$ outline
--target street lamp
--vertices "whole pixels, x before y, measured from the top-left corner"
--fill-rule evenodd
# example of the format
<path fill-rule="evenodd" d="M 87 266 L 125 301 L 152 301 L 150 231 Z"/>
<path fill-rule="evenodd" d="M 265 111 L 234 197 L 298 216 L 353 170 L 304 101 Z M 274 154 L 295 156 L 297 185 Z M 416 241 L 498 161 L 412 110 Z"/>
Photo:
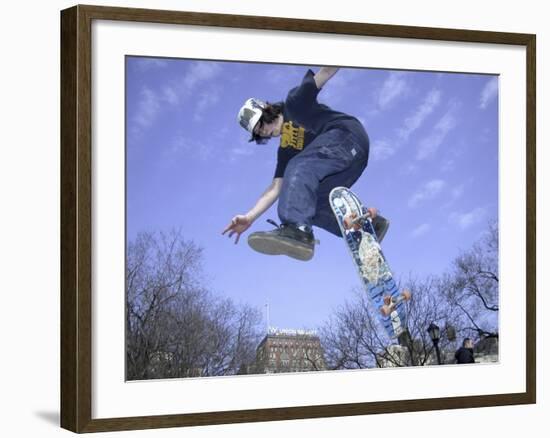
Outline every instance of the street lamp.
<path fill-rule="evenodd" d="M 429 334 L 434 346 L 436 350 L 438 364 L 442 365 L 440 352 L 439 348 L 440 332 L 440 328 L 436 324 L 432 322 L 428 328 L 427 330 Z"/>

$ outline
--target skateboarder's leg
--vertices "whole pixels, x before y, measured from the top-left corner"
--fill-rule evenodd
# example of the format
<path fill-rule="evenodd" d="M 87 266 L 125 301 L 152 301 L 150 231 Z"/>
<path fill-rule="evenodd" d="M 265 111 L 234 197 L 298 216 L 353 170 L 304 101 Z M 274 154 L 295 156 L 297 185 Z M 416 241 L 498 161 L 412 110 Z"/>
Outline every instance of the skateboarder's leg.
<path fill-rule="evenodd" d="M 358 165 L 365 167 L 368 156 L 368 140 L 364 145 L 358 142 L 350 132 L 340 129 L 333 129 L 320 135 L 308 145 L 306 149 L 289 161 L 285 172 L 278 207 L 279 216 L 282 224 L 280 228 L 269 232 L 257 232 L 249 235 L 248 242 L 252 248 L 265 254 L 284 254 L 300 260 L 308 260 L 313 257 L 314 247 L 314 238 L 312 230 L 313 218 L 317 212 L 318 192 L 320 184 L 332 175 L 341 174 L 345 175 L 349 169 L 355 169 Z M 328 211 L 333 218 L 329 206 Z M 328 199 L 328 192 L 324 197 Z"/>
<path fill-rule="evenodd" d="M 357 167 L 366 167 L 367 155 L 366 148 L 357 141 L 354 136 L 345 130 L 333 129 L 319 136 L 302 152 L 290 161 L 285 172 L 281 194 L 279 198 L 278 211 L 281 222 L 310 227 L 313 223 L 313 218 L 318 210 L 317 206 L 321 184 L 326 180 L 336 175 L 340 175 L 340 179 L 349 179 L 347 172 L 353 169 L 355 174 Z M 329 188 L 325 183 L 323 189 Z M 353 181 L 357 180 L 358 176 Z"/>
<path fill-rule="evenodd" d="M 351 188 L 363 172 L 367 165 L 367 160 L 356 161 L 349 169 L 326 178 L 320 183 L 317 200 L 316 211 L 314 218 L 313 216 L 312 224 L 329 232 L 339 237 L 342 237 L 341 231 L 330 205 L 329 198 L 329 194 L 333 188 L 340 186 Z"/>

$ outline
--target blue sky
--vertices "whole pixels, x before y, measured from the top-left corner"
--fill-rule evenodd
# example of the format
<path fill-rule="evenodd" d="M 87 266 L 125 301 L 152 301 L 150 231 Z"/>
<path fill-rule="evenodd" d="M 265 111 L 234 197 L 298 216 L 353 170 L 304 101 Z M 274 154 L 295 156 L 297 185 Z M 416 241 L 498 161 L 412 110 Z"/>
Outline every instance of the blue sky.
<path fill-rule="evenodd" d="M 299 84 L 308 67 L 316 72 L 320 66 L 305 66 L 128 57 L 126 62 L 127 198 L 127 236 L 132 240 L 139 231 L 167 231 L 176 228 L 205 249 L 204 269 L 205 283 L 216 293 L 263 309 L 269 301 L 270 325 L 282 328 L 314 329 L 323 324 L 334 309 L 352 297 L 352 288 L 361 284 L 343 241 L 318 228 L 315 235 L 321 242 L 312 261 L 306 263 L 283 257 L 272 257 L 255 253 L 247 246 L 245 234 L 237 246 L 221 233 L 232 217 L 248 211 L 272 180 L 276 162 L 277 138 L 262 147 L 248 142 L 249 134 L 237 124 L 236 113 L 247 98 L 256 97 L 273 102 L 284 99 L 289 89 Z M 488 222 L 498 217 L 498 77 L 487 75 L 397 71 L 374 69 L 341 68 L 319 94 L 318 100 L 338 110 L 352 114 L 362 121 L 371 139 L 369 166 L 353 189 L 368 206 L 376 206 L 392 223 L 383 243 L 384 252 L 396 277 L 436 275 L 446 270 L 460 249 L 466 249 L 478 238 Z M 270 218 L 278 221 L 276 205 L 255 222 L 249 232 L 273 228 L 264 221 Z"/>

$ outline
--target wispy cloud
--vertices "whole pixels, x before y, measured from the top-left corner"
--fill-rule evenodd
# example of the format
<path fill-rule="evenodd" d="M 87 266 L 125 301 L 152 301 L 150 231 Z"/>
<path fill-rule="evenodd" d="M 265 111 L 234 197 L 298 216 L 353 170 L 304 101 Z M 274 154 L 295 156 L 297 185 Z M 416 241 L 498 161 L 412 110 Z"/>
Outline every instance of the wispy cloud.
<path fill-rule="evenodd" d="M 403 127 L 398 130 L 398 137 L 405 141 L 408 140 L 409 136 L 421 126 L 424 121 L 434 110 L 439 104 L 441 100 L 441 92 L 436 89 L 430 91 L 412 114 L 405 119 Z"/>
<path fill-rule="evenodd" d="M 441 91 L 437 89 L 433 89 L 425 95 L 418 105 L 405 119 L 402 126 L 395 130 L 392 139 L 383 139 L 374 141 L 371 147 L 371 151 L 372 155 L 375 160 L 383 160 L 390 157 L 407 142 L 411 134 L 418 129 L 441 102 Z M 386 81 L 384 87 L 389 88 L 386 91 L 386 96 L 382 99 L 383 105 L 388 105 L 388 102 L 397 98 L 399 93 L 405 93 L 409 86 L 407 85 L 402 77 L 403 73 L 397 74 L 392 72 Z M 389 90 L 390 85 L 396 87 L 391 94 Z"/>
<path fill-rule="evenodd" d="M 482 207 L 479 207 L 465 213 L 453 212 L 449 217 L 449 221 L 457 226 L 463 230 L 468 228 L 484 220 L 486 213 L 486 209 Z"/>
<path fill-rule="evenodd" d="M 158 58 L 151 58 L 145 57 L 143 58 L 137 58 L 131 60 L 132 64 L 136 70 L 143 72 L 149 71 L 155 69 L 161 69 L 167 67 L 170 63 L 166 60 Z"/>
<path fill-rule="evenodd" d="M 428 223 L 424 223 L 415 228 L 411 233 L 411 237 L 416 238 L 426 234 L 430 231 L 431 227 Z"/>
<path fill-rule="evenodd" d="M 457 186 L 453 186 L 450 190 L 447 191 L 447 202 L 441 206 L 442 209 L 446 209 L 450 207 L 454 204 L 461 198 L 462 198 L 466 188 L 466 183 Z M 471 181 L 468 181 L 467 185 L 471 184 Z"/>
<path fill-rule="evenodd" d="M 186 75 L 182 79 L 182 83 L 183 91 L 187 92 L 191 92 L 201 83 L 211 80 L 220 74 L 223 68 L 217 63 L 209 61 L 198 61 L 191 64 Z"/>
<path fill-rule="evenodd" d="M 420 161 L 430 158 L 435 155 L 435 154 L 443 142 L 450 131 L 455 128 L 457 124 L 457 120 L 455 116 L 456 106 L 458 105 L 452 105 L 450 109 L 440 119 L 430 134 L 420 141 L 419 147 L 417 152 L 416 159 Z"/>
<path fill-rule="evenodd" d="M 498 77 L 494 77 L 488 80 L 483 89 L 481 93 L 479 105 L 480 109 L 485 109 L 489 104 L 492 101 L 497 97 L 498 93 Z"/>
<path fill-rule="evenodd" d="M 157 89 L 147 86 L 142 88 L 138 102 L 130 117 L 130 124 L 129 129 L 133 136 L 137 137 L 153 125 L 163 108 L 177 106 L 188 100 L 188 106 L 194 110 L 195 121 L 200 121 L 205 111 L 219 101 L 219 89 L 201 89 L 201 85 L 216 78 L 222 71 L 222 67 L 217 63 L 196 61 L 190 64 L 186 72 L 179 78 L 168 83 Z M 141 60 L 145 65 L 162 66 L 166 61 L 151 59 Z M 198 97 L 189 103 L 190 98 L 198 92 Z"/>
<path fill-rule="evenodd" d="M 179 101 L 178 93 L 176 91 L 173 87 L 168 86 L 164 86 L 160 94 L 162 100 L 172 105 L 176 105 Z"/>
<path fill-rule="evenodd" d="M 214 155 L 214 146 L 211 144 L 204 143 L 198 148 L 197 152 L 199 157 L 202 161 L 207 161 L 211 159 Z"/>
<path fill-rule="evenodd" d="M 370 149 L 370 155 L 373 160 L 378 161 L 382 161 L 390 157 L 395 154 L 396 150 L 396 146 L 388 140 L 384 139 L 379 139 L 381 140 L 376 140 L 371 144 Z"/>
<path fill-rule="evenodd" d="M 148 87 L 143 87 L 139 93 L 139 98 L 137 103 L 133 110 L 129 115 L 128 130 L 130 137 L 130 142 L 133 143 L 139 140 L 142 136 L 154 123 L 164 104 L 169 101 L 170 97 L 168 91 L 164 92 L 156 92 L 152 89 Z"/>
<path fill-rule="evenodd" d="M 384 110 L 390 107 L 392 103 L 404 95 L 409 91 L 409 86 L 404 72 L 390 72 L 383 84 L 378 95 L 377 100 L 378 107 L 380 110 Z"/>
<path fill-rule="evenodd" d="M 228 148 L 227 150 L 229 154 L 228 158 L 231 163 L 235 162 L 245 157 L 248 157 L 252 155 L 258 150 L 258 146 L 253 142 L 249 142 L 250 135 L 246 131 L 242 129 L 238 129 L 237 134 L 236 133 L 238 139 L 233 147 Z"/>
<path fill-rule="evenodd" d="M 413 208 L 417 206 L 421 203 L 428 200 L 435 198 L 444 188 L 446 184 L 443 180 L 437 179 L 426 183 L 415 192 L 409 199 L 408 203 L 409 207 Z"/>
<path fill-rule="evenodd" d="M 194 118 L 195 121 L 202 121 L 205 112 L 210 108 L 216 105 L 220 101 L 220 97 L 221 93 L 220 89 L 216 87 L 216 88 L 209 89 L 202 92 L 199 96 L 197 100 Z"/>
<path fill-rule="evenodd" d="M 181 77 L 171 81 L 169 85 L 164 86 L 160 93 L 165 101 L 173 105 L 177 105 L 185 101 L 188 101 L 193 94 L 199 93 L 206 95 L 213 91 L 201 89 L 203 84 L 213 80 L 222 73 L 223 69 L 218 63 L 207 61 L 197 61 L 190 64 L 185 73 Z M 195 108 L 199 105 L 204 105 L 204 100 L 200 97 L 191 103 L 195 103 Z M 188 106 L 193 107 L 193 105 Z"/>
<path fill-rule="evenodd" d="M 416 163 L 412 162 L 408 162 L 401 166 L 400 171 L 399 169 L 401 175 L 411 175 L 415 174 L 419 171 L 419 167 Z"/>
<path fill-rule="evenodd" d="M 465 189 L 465 185 L 463 184 L 453 188 L 451 191 L 451 195 L 453 199 L 457 199 L 461 197 L 462 197 L 463 194 Z"/>
<path fill-rule="evenodd" d="M 454 169 L 456 165 L 455 159 L 451 158 L 446 158 L 440 165 L 440 171 L 444 173 L 450 172 L 450 171 L 454 170 Z"/>
<path fill-rule="evenodd" d="M 266 81 L 274 85 L 283 85 L 286 87 L 290 82 L 295 86 L 299 85 L 301 81 L 307 70 L 307 67 L 297 66 L 292 66 L 284 69 L 278 68 L 280 67 L 275 67 L 266 71 L 265 76 Z"/>
<path fill-rule="evenodd" d="M 359 73 L 353 69 L 340 69 L 330 80 L 322 90 L 319 96 L 319 101 L 327 104 L 332 107 L 338 106 L 342 102 L 346 100 L 350 93 L 357 95 L 358 91 L 355 79 Z"/>
<path fill-rule="evenodd" d="M 163 155 L 166 160 L 178 162 L 177 159 L 182 157 L 198 159 L 202 161 L 206 161 L 212 158 L 214 154 L 214 147 L 212 144 L 204 142 L 198 142 L 192 141 L 187 137 L 180 133 L 174 137 L 168 147 L 164 149 Z"/>
<path fill-rule="evenodd" d="M 192 145 L 188 139 L 188 138 L 181 134 L 174 137 L 171 144 L 170 144 L 169 148 L 165 151 L 170 154 L 188 154 L 192 149 Z"/>
<path fill-rule="evenodd" d="M 134 115 L 133 120 L 137 127 L 142 129 L 150 127 L 159 112 L 161 105 L 160 100 L 156 93 L 149 88 L 146 87 L 141 90 L 139 100 Z"/>
<path fill-rule="evenodd" d="M 230 152 L 230 162 L 234 162 L 239 160 L 240 158 L 250 156 L 254 153 L 254 149 L 253 144 L 249 143 L 242 146 L 238 146 L 231 149 Z"/>

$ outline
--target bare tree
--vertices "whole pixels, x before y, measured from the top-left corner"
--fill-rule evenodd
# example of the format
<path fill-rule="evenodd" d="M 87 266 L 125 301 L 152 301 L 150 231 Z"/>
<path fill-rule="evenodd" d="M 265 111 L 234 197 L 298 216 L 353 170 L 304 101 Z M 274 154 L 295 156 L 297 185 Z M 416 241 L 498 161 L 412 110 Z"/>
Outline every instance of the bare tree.
<path fill-rule="evenodd" d="M 184 240 L 180 233 L 174 231 L 167 234 L 140 233 L 127 247 L 127 342 L 127 376 L 128 380 L 159 378 L 226 375 L 235 374 L 254 360 L 261 318 L 259 310 L 246 306 L 237 306 L 229 299 L 221 299 L 216 297 L 204 287 L 201 275 L 202 259 L 202 249 L 190 241 Z"/>
<path fill-rule="evenodd" d="M 498 259 L 498 223 L 491 222 L 482 238 L 473 245 L 471 249 L 464 251 L 454 260 L 452 271 L 442 277 L 441 287 L 450 306 L 454 309 L 456 325 L 460 334 L 475 338 L 498 337 L 499 288 Z"/>
<path fill-rule="evenodd" d="M 407 304 L 408 342 L 398 347 L 396 339 L 390 339 L 380 324 L 378 318 L 364 291 L 360 289 L 355 290 L 353 300 L 346 303 L 337 310 L 321 330 L 327 363 L 331 369 L 347 369 L 381 367 L 423 366 L 434 362 L 434 346 L 426 330 L 432 322 L 443 324 L 451 318 L 451 312 L 443 296 L 439 291 L 437 280 L 432 278 L 421 280 L 410 278 L 406 283 L 413 297 Z M 449 348 L 449 340 L 443 336 L 441 349 Z"/>
<path fill-rule="evenodd" d="M 456 319 L 451 308 L 445 298 L 440 286 L 440 279 L 436 277 L 429 277 L 422 280 L 410 279 L 407 284 L 414 293 L 409 307 L 408 328 L 410 335 L 410 342 L 406 345 L 409 355 L 409 365 L 422 366 L 436 363 L 435 348 L 428 331 L 429 326 L 433 323 L 441 328 L 441 336 L 439 342 L 439 347 L 442 352 L 454 352 L 456 346 L 454 336 L 448 336 L 446 328 L 455 326 Z M 445 363 L 445 353 L 442 359 Z"/>
<path fill-rule="evenodd" d="M 451 271 L 439 277 L 429 277 L 422 279 L 410 278 L 403 282 L 412 291 L 412 299 L 407 304 L 408 336 L 402 347 L 396 346 L 396 340 L 389 339 L 378 322 L 378 316 L 361 288 L 355 291 L 353 300 L 347 302 L 336 311 L 321 330 L 328 366 L 333 369 L 340 369 L 397 366 L 420 366 L 435 363 L 434 346 L 427 330 L 431 323 L 437 324 L 442 330 L 439 346 L 445 363 L 452 362 L 453 354 L 458 345 L 457 334 L 475 339 L 491 337 L 498 337 L 498 225 L 492 222 L 483 237 L 468 250 L 461 253 L 452 263 Z"/>
<path fill-rule="evenodd" d="M 387 341 L 379 338 L 377 329 L 366 295 L 362 289 L 354 289 L 353 300 L 347 301 L 335 311 L 328 321 L 319 331 L 325 353 L 325 359 L 330 369 L 354 369 L 369 368 L 382 365 L 378 362 L 378 354 L 381 348 Z"/>

